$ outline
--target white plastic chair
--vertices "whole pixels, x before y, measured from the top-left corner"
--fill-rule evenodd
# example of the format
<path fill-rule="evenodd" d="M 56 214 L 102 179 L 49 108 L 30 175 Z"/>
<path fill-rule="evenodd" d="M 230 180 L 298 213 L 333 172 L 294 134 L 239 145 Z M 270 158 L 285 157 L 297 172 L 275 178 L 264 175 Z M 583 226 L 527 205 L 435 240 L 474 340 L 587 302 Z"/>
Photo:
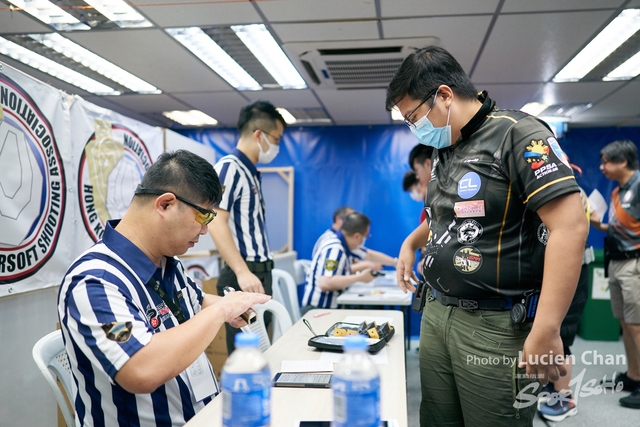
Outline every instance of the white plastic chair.
<path fill-rule="evenodd" d="M 254 306 L 257 313 L 257 320 L 252 324 L 242 328 L 242 332 L 254 333 L 260 335 L 260 343 L 259 347 L 262 352 L 266 351 L 271 345 L 274 342 L 292 326 L 291 318 L 286 308 L 282 304 L 272 298 L 267 303 Z M 264 314 L 266 310 L 273 314 L 273 337 L 272 342 L 269 338 L 264 321 Z"/>
<path fill-rule="evenodd" d="M 46 335 L 36 342 L 31 353 L 35 362 L 49 385 L 53 391 L 55 398 L 64 418 L 67 427 L 75 427 L 74 417 L 68 404 L 58 385 L 56 380 L 60 381 L 66 394 L 72 404 L 73 400 L 71 390 L 72 374 L 68 359 L 67 353 L 64 347 L 61 330 L 57 330 Z"/>
<path fill-rule="evenodd" d="M 296 285 L 304 284 L 306 281 L 306 276 L 307 272 L 311 265 L 311 260 L 304 259 L 300 259 L 295 261 L 294 262 L 295 277 L 294 278 Z"/>
<path fill-rule="evenodd" d="M 300 308 L 298 300 L 297 287 L 294 279 L 292 275 L 286 271 L 278 269 L 272 269 L 273 299 L 283 304 L 288 311 L 292 321 L 294 323 L 301 318 Z"/>

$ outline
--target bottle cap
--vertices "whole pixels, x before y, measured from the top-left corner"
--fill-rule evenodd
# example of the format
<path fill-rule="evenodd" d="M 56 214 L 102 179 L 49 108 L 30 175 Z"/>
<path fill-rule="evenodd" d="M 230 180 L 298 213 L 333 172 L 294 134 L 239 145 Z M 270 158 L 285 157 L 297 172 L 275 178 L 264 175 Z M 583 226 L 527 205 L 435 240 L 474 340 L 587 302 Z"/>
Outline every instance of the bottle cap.
<path fill-rule="evenodd" d="M 369 346 L 366 341 L 364 336 L 360 335 L 349 335 L 345 340 L 343 346 L 343 350 L 368 350 Z"/>
<path fill-rule="evenodd" d="M 252 333 L 238 333 L 235 337 L 235 347 L 258 347 L 260 340 L 259 335 Z"/>

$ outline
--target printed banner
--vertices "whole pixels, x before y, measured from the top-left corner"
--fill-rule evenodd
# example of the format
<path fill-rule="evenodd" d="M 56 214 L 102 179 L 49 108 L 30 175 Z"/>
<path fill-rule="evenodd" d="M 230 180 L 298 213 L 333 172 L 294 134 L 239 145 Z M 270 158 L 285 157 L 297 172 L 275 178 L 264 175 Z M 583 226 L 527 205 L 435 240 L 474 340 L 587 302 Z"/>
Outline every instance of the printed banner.
<path fill-rule="evenodd" d="M 196 257 L 188 257 L 179 257 L 189 277 L 191 277 L 202 289 L 202 281 L 219 276 L 219 265 L 220 261 L 218 256 Z"/>
<path fill-rule="evenodd" d="M 3 66 L 0 78 L 0 296 L 58 285 L 62 275 L 73 256 L 74 236 L 73 210 L 68 208 L 75 177 L 71 160 L 69 98 L 59 91 L 7 66 Z"/>
<path fill-rule="evenodd" d="M 78 192 L 76 193 L 79 219 L 78 223 L 84 228 L 77 233 L 77 246 L 86 248 L 101 238 L 108 220 L 121 218 L 131 201 L 135 189 L 140 182 L 145 172 L 163 151 L 163 130 L 131 119 L 109 110 L 98 107 L 77 97 L 72 106 L 70 114 L 73 125 L 72 144 L 73 155 L 76 162 Z"/>

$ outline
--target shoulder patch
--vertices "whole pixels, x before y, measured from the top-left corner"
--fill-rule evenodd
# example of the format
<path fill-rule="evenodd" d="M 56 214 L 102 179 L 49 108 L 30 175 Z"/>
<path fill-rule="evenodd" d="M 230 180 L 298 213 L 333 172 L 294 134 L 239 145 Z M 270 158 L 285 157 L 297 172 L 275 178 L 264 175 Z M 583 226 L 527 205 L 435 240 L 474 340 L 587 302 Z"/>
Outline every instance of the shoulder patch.
<path fill-rule="evenodd" d="M 337 269 L 338 264 L 336 260 L 328 259 L 325 261 L 324 268 L 328 271 L 333 271 Z"/>
<path fill-rule="evenodd" d="M 128 341 L 130 339 L 133 325 L 131 321 L 127 322 L 113 322 L 107 323 L 102 325 L 102 328 L 106 335 L 108 339 L 119 343 L 123 343 Z"/>

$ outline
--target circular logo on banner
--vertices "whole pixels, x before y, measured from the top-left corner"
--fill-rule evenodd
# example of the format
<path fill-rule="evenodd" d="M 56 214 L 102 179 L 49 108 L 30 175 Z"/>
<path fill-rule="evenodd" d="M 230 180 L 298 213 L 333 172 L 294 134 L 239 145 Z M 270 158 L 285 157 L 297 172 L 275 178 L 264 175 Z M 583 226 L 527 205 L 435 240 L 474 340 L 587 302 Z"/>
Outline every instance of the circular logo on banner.
<path fill-rule="evenodd" d="M 453 258 L 454 267 L 460 272 L 464 274 L 470 274 L 476 272 L 481 267 L 483 259 L 481 252 L 477 248 L 470 246 L 465 246 L 456 251 Z"/>
<path fill-rule="evenodd" d="M 20 86 L 0 72 L 0 104 L 2 108 L 0 118 L 0 284 L 14 283 L 29 277 L 42 268 L 54 253 L 62 227 L 66 200 L 66 186 L 63 165 L 51 125 L 34 101 Z"/>
<path fill-rule="evenodd" d="M 542 244 L 546 246 L 547 244 L 549 235 L 548 230 L 545 224 L 541 223 L 538 228 L 537 231 L 537 235 L 538 239 Z"/>
<path fill-rule="evenodd" d="M 186 267 L 186 271 L 189 277 L 191 277 L 193 281 L 201 287 L 202 287 L 202 282 L 208 278 L 208 274 L 203 266 L 198 264 L 193 264 Z"/>
<path fill-rule="evenodd" d="M 462 177 L 458 183 L 458 195 L 463 199 L 468 199 L 476 195 L 480 189 L 481 185 L 481 180 L 479 176 L 476 172 L 468 172 Z"/>
<path fill-rule="evenodd" d="M 94 133 L 86 144 L 79 164 L 78 181 L 80 210 L 86 230 L 94 241 L 101 239 L 104 232 L 105 224 L 108 220 L 121 218 L 132 200 L 136 187 L 140 183 L 145 172 L 152 163 L 148 150 L 142 140 L 132 131 L 122 126 L 116 125 L 110 125 L 110 132 L 99 137 Z"/>
<path fill-rule="evenodd" d="M 483 228 L 477 221 L 470 219 L 463 221 L 457 230 L 457 237 L 460 244 L 466 245 L 474 243 L 480 238 L 483 232 Z"/>

